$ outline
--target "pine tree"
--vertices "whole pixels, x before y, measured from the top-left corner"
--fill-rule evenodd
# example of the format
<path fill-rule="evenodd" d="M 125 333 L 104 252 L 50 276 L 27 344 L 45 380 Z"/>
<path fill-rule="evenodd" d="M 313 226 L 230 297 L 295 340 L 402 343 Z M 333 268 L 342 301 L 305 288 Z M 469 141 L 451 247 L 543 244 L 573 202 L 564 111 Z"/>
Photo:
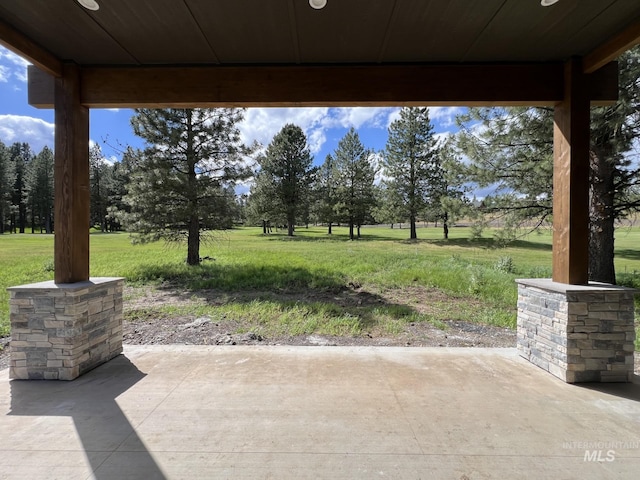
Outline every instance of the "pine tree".
<path fill-rule="evenodd" d="M 469 191 L 463 171 L 463 163 L 456 154 L 451 138 L 439 146 L 433 169 L 436 174 L 431 184 L 431 190 L 430 201 L 427 207 L 428 214 L 436 221 L 441 220 L 444 239 L 448 239 L 449 227 L 458 217 L 471 214 L 470 203 L 467 197 Z"/>
<path fill-rule="evenodd" d="M 430 204 L 440 200 L 437 194 L 437 183 L 443 174 L 438 168 L 438 159 L 437 144 L 427 108 L 401 108 L 400 117 L 390 125 L 388 138 L 385 150 L 383 164 L 389 187 L 395 190 L 402 200 L 406 216 L 409 220 L 410 226 L 410 239 L 417 239 L 416 224 L 418 216 Z"/>
<path fill-rule="evenodd" d="M 335 159 L 331 155 L 327 155 L 324 162 L 319 169 L 314 186 L 315 195 L 314 196 L 314 215 L 319 222 L 326 223 L 328 228 L 327 234 L 332 235 L 332 227 L 336 220 L 337 189 L 338 175 Z"/>
<path fill-rule="evenodd" d="M 15 176 L 12 162 L 11 162 L 9 149 L 0 140 L 0 234 L 4 233 L 9 220 L 11 208 L 11 202 L 15 180 Z"/>
<path fill-rule="evenodd" d="M 375 204 L 374 183 L 376 170 L 371 160 L 372 152 L 364 147 L 360 140 L 358 133 L 352 127 L 340 141 L 333 155 L 337 172 L 336 204 L 335 208 L 339 218 L 347 222 L 349 226 L 349 236 L 352 241 L 355 237 L 354 228 L 357 227 L 357 237 L 360 238 L 360 227 L 368 218 Z"/>
<path fill-rule="evenodd" d="M 249 150 L 241 143 L 238 123 L 243 119 L 244 109 L 137 109 L 131 120 L 135 134 L 145 139 L 147 146 L 141 159 L 131 174 L 125 201 L 131 213 L 123 216 L 129 229 L 137 233 L 137 240 L 146 241 L 161 239 L 187 242 L 187 264 L 194 265 L 200 264 L 201 233 L 211 230 L 230 227 L 229 223 L 221 222 L 223 211 L 228 208 L 229 195 L 226 189 L 234 186 L 236 181 L 249 175 L 244 156 Z"/>
<path fill-rule="evenodd" d="M 125 222 L 131 210 L 125 200 L 127 194 L 132 172 L 139 166 L 142 152 L 129 146 L 124 151 L 121 161 L 113 164 L 108 187 L 109 192 L 106 221 L 108 231 L 121 231 L 123 219 Z"/>
<path fill-rule="evenodd" d="M 89 155 L 90 193 L 90 224 L 93 226 L 98 225 L 102 232 L 107 231 L 107 219 L 110 193 L 109 189 L 111 181 L 111 167 L 103 156 L 100 146 L 95 144 L 90 148 Z"/>
<path fill-rule="evenodd" d="M 14 175 L 14 182 L 12 196 L 11 200 L 12 204 L 11 209 L 11 230 L 15 233 L 17 229 L 21 233 L 25 233 L 27 222 L 27 172 L 29 164 L 34 155 L 28 143 L 14 143 L 9 150 L 10 161 L 12 162 Z"/>
<path fill-rule="evenodd" d="M 292 124 L 287 124 L 276 134 L 267 148 L 265 155 L 259 159 L 260 169 L 257 176 L 255 193 L 263 197 L 262 200 L 256 198 L 256 202 L 262 201 L 264 205 L 268 205 L 270 196 L 273 210 L 281 208 L 284 212 L 289 236 L 293 235 L 297 219 L 303 214 L 305 201 L 307 202 L 315 169 L 311 168 L 312 158 L 307 145 L 307 139 L 301 128 Z"/>
<path fill-rule="evenodd" d="M 26 177 L 27 203 L 29 208 L 29 214 L 31 221 L 31 230 L 33 234 L 36 228 L 49 234 L 53 232 L 54 189 L 54 155 L 52 150 L 45 146 L 40 153 L 35 156 L 29 165 Z"/>
<path fill-rule="evenodd" d="M 250 223 L 258 225 L 262 224 L 263 234 L 271 233 L 270 227 L 286 224 L 286 210 L 280 198 L 275 195 L 276 185 L 275 181 L 271 176 L 259 171 L 255 176 L 247 201 L 247 210 Z M 262 156 L 257 160 L 259 164 L 263 162 Z"/>
<path fill-rule="evenodd" d="M 401 224 L 405 220 L 404 216 L 404 210 L 401 198 L 396 189 L 389 186 L 386 181 L 382 181 L 375 191 L 376 199 L 376 207 L 373 213 L 374 218 L 377 223 L 389 224 L 392 230 L 395 224 Z"/>

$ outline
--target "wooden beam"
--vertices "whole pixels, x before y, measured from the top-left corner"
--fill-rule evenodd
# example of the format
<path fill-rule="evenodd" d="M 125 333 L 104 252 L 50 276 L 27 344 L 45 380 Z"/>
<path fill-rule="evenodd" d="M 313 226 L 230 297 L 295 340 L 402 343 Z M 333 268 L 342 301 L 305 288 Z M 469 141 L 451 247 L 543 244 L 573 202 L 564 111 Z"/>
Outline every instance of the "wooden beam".
<path fill-rule="evenodd" d="M 622 31 L 588 54 L 584 56 L 583 67 L 585 73 L 592 73 L 612 61 L 616 59 L 625 51 L 640 43 L 640 21 L 637 21 Z"/>
<path fill-rule="evenodd" d="M 74 65 L 64 65 L 62 77 L 56 79 L 55 86 L 55 231 L 54 249 L 55 267 L 54 277 L 56 283 L 72 283 L 89 280 L 89 206 L 90 202 L 89 187 L 89 110 L 80 104 L 80 68 Z"/>
<path fill-rule="evenodd" d="M 572 59 L 567 64 L 565 70 L 565 99 L 555 106 L 554 127 L 553 218 L 553 250 L 552 273 L 553 281 L 569 284 L 588 284 L 589 192 L 589 141 L 590 111 L 582 64 L 579 59 Z"/>
<path fill-rule="evenodd" d="M 30 62 L 49 74 L 59 78 L 62 74 L 62 62 L 47 50 L 5 22 L 0 19 L 0 43 L 10 50 L 26 59 Z"/>
<path fill-rule="evenodd" d="M 162 68 L 83 68 L 82 102 L 89 107 L 178 107 L 182 108 L 202 106 L 336 106 L 465 104 L 545 104 L 558 99 L 562 92 L 562 66 L 558 64 L 536 64 L 532 65 L 417 65 L 395 66 L 289 66 Z"/>
<path fill-rule="evenodd" d="M 384 66 L 267 66 L 233 67 L 86 67 L 82 69 L 81 104 L 92 108 L 137 107 L 160 108 L 288 106 L 328 106 L 487 105 L 552 105 L 563 99 L 563 64 L 543 64 L 436 65 L 432 64 Z M 617 100 L 617 70 L 614 65 L 588 77 L 591 99 L 600 103 L 609 103 Z M 39 108 L 51 108 L 52 100 L 47 75 L 36 71 L 29 71 L 29 103 Z"/>

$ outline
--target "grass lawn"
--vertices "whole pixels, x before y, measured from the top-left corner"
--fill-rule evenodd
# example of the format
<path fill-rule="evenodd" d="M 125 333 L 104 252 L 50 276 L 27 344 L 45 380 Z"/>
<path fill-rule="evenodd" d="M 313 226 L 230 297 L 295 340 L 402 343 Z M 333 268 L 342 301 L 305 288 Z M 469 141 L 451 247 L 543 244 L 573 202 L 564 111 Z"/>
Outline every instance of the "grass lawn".
<path fill-rule="evenodd" d="M 287 238 L 281 231 L 264 237 L 259 228 L 241 228 L 218 233 L 201 247 L 201 256 L 213 257 L 197 267 L 185 266 L 186 246 L 168 246 L 164 244 L 131 245 L 127 233 L 91 234 L 91 276 L 124 276 L 130 286 L 159 286 L 167 283 L 195 293 L 203 289 L 212 289 L 222 292 L 329 292 L 352 286 L 374 292 L 414 288 L 439 289 L 455 300 L 455 312 L 444 303 L 436 312 L 425 314 L 403 305 L 371 307 L 366 313 L 391 331 L 398 322 L 421 321 L 441 322 L 456 314 L 469 321 L 515 327 L 517 290 L 513 279 L 520 277 L 549 277 L 551 273 L 551 235 L 549 231 L 531 235 L 504 248 L 496 248 L 491 238 L 471 240 L 469 228 L 451 228 L 449 241 L 442 240 L 441 228 L 419 228 L 417 242 L 408 242 L 408 229 L 373 227 L 362 228 L 362 240 L 349 242 L 346 228 L 336 227 L 332 236 L 326 235 L 326 228 L 298 228 L 295 238 Z M 362 327 L 362 310 L 338 308 L 330 303 L 306 302 L 279 302 L 255 295 L 252 301 L 233 302 L 233 295 L 229 295 L 230 300 L 223 305 L 198 305 L 193 313 L 233 319 L 252 318 L 263 323 L 276 322 L 278 325 L 264 325 L 265 330 L 284 329 L 291 333 L 357 334 Z M 50 279 L 53 275 L 53 236 L 24 234 L 0 236 L 0 336 L 9 334 L 8 301 L 6 287 Z M 640 228 L 620 228 L 616 236 L 616 266 L 620 284 L 640 286 Z M 157 305 L 156 312 L 177 307 Z"/>

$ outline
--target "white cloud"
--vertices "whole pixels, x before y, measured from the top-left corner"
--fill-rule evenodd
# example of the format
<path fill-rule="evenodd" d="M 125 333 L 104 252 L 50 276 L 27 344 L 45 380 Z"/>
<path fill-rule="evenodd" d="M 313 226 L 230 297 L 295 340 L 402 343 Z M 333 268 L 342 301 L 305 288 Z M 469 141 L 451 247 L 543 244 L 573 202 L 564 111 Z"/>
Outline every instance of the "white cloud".
<path fill-rule="evenodd" d="M 436 121 L 443 127 L 447 128 L 450 127 L 455 126 L 455 120 L 456 116 L 464 112 L 465 109 L 462 107 L 430 107 L 429 110 L 431 120 Z"/>
<path fill-rule="evenodd" d="M 455 127 L 455 121 L 456 115 L 463 113 L 465 109 L 462 107 L 445 107 L 434 106 L 428 107 L 430 119 L 433 123 L 442 128 L 449 129 L 451 127 Z M 395 108 L 389 114 L 387 120 L 387 129 L 391 124 L 392 122 L 400 118 L 400 108 Z M 457 128 L 453 129 L 457 131 Z"/>
<path fill-rule="evenodd" d="M 27 83 L 27 68 L 30 64 L 28 61 L 2 46 L 0 46 L 0 82 L 3 78 L 7 78 L 3 81 L 7 81 L 12 76 L 21 82 Z"/>
<path fill-rule="evenodd" d="M 400 108 L 399 108 L 389 114 L 387 118 L 387 128 L 389 128 L 392 123 L 400 118 Z"/>
<path fill-rule="evenodd" d="M 3 65 L 0 65 L 0 82 L 6 83 L 9 79 L 10 73 L 9 68 Z"/>
<path fill-rule="evenodd" d="M 314 145 L 309 141 L 312 153 L 316 153 L 324 141 L 316 132 L 321 129 L 323 121 L 328 115 L 329 109 L 321 107 L 315 108 L 254 108 L 248 109 L 244 120 L 240 125 L 240 129 L 243 141 L 248 144 L 257 141 L 266 147 L 285 124 L 291 123 L 301 127 L 308 139 L 314 137 Z"/>
<path fill-rule="evenodd" d="M 37 118 L 27 116 L 13 115 L 0 115 L 0 140 L 7 144 L 11 144 L 17 142 L 24 142 L 29 143 L 34 152 L 39 152 L 45 145 L 53 149 L 54 141 L 54 124 Z"/>
<path fill-rule="evenodd" d="M 312 108 L 254 108 L 248 109 L 244 120 L 240 126 L 242 138 L 245 143 L 252 143 L 255 139 L 264 146 L 268 145 L 285 124 L 290 123 L 297 125 L 305 132 L 311 153 L 316 155 L 327 141 L 326 129 L 337 128 L 360 128 L 366 126 L 383 129 L 388 126 L 388 117 L 395 112 L 397 108 L 372 108 L 366 107 L 342 108 L 314 107 Z"/>
<path fill-rule="evenodd" d="M 354 107 L 348 108 L 333 109 L 336 113 L 335 118 L 338 126 L 346 128 L 354 127 L 358 129 L 364 126 L 383 129 L 387 127 L 387 118 L 399 109 L 386 107 Z"/>

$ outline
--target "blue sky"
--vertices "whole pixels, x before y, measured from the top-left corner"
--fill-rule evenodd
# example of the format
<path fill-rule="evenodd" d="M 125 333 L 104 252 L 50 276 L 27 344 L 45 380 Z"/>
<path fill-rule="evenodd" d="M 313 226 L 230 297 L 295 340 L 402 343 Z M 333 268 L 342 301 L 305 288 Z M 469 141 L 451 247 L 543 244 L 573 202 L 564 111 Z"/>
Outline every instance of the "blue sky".
<path fill-rule="evenodd" d="M 327 155 L 335 149 L 338 142 L 352 125 L 356 128 L 365 147 L 378 151 L 384 149 L 389 124 L 397 117 L 399 108 L 333 108 L 317 107 L 313 108 L 253 108 L 246 111 L 245 119 L 240 127 L 244 141 L 249 144 L 256 140 L 266 146 L 277 132 L 287 123 L 293 123 L 301 127 L 307 136 L 309 147 L 317 165 L 322 163 Z M 27 96 L 26 70 L 28 62 L 0 46 L 0 140 L 6 144 L 17 142 L 28 142 L 37 154 L 45 144 L 53 148 L 54 134 L 54 115 L 52 110 L 40 110 L 28 105 Z M 129 121 L 133 111 L 126 109 L 92 109 L 90 116 L 90 139 L 101 145 L 103 153 L 109 160 L 116 161 L 120 159 L 122 149 L 127 145 L 143 147 L 142 141 L 133 134 Z M 438 136 L 455 131 L 454 118 L 463 109 L 450 107 L 432 107 L 430 112 Z"/>

